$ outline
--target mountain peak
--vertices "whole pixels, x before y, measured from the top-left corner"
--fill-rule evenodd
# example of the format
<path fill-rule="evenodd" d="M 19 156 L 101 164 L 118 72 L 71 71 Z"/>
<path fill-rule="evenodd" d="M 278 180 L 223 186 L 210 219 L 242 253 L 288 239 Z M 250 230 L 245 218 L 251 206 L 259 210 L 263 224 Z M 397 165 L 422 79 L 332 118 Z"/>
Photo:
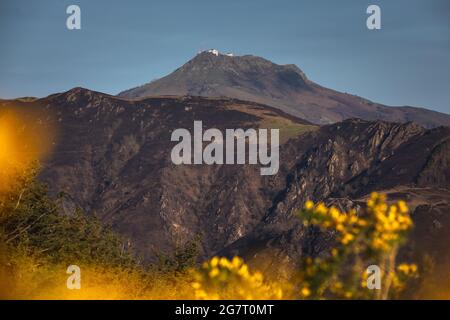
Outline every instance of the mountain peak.
<path fill-rule="evenodd" d="M 93 99 L 101 99 L 110 95 L 92 90 L 82 87 L 78 86 L 63 92 L 54 94 L 42 99 L 48 99 L 60 102 L 72 103 L 75 104 L 83 101 L 87 102 Z"/>
<path fill-rule="evenodd" d="M 215 48 L 200 52 L 185 64 L 167 76 L 142 86 L 122 92 L 118 96 L 129 98 L 135 98 L 156 95 L 192 95 L 214 97 L 227 96 L 239 99 L 265 103 L 264 99 L 257 99 L 257 97 L 266 95 L 275 89 L 279 98 L 284 95 L 283 91 L 295 91 L 308 90 L 310 82 L 299 68 L 293 65 L 279 65 L 261 57 L 250 55 L 237 56 L 231 53 L 222 54 Z M 246 92 L 238 95 L 236 93 L 243 90 Z"/>
<path fill-rule="evenodd" d="M 252 55 L 240 55 L 222 54 L 218 49 L 209 49 L 198 53 L 193 58 L 170 74 L 164 77 L 141 86 L 121 92 L 118 96 L 131 99 L 165 95 L 217 97 L 226 97 L 263 104 L 279 109 L 287 113 L 320 125 L 334 123 L 350 118 L 359 118 L 369 120 L 384 120 L 394 122 L 402 122 L 413 121 L 426 127 L 431 127 L 450 124 L 450 116 L 433 111 L 418 108 L 390 107 L 372 102 L 353 95 L 340 92 L 320 86 L 307 78 L 305 74 L 297 65 L 291 64 L 280 65 L 264 58 Z"/>

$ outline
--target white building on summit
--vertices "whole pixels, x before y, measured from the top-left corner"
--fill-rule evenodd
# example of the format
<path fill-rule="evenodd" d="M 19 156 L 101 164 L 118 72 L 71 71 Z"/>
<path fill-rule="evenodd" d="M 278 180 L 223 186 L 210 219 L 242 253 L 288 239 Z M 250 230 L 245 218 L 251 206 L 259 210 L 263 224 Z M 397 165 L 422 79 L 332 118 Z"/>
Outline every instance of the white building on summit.
<path fill-rule="evenodd" d="M 212 53 L 213 55 L 218 56 L 219 55 L 219 51 L 216 49 L 211 49 L 207 51 L 209 52 L 207 53 Z"/>
<path fill-rule="evenodd" d="M 222 53 L 218 52 L 220 51 L 216 49 L 210 49 L 208 50 L 200 51 L 198 52 L 199 54 L 205 52 L 210 53 L 216 56 L 220 56 L 218 55 Z M 230 52 L 225 54 L 225 55 L 229 57 L 233 57 L 234 55 L 234 54 Z"/>

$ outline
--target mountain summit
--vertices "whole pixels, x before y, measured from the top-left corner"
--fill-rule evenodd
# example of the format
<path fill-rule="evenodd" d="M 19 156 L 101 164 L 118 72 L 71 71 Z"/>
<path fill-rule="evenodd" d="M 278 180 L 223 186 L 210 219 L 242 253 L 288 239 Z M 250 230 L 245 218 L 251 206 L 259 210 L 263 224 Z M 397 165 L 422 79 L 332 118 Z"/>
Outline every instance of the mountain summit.
<path fill-rule="evenodd" d="M 187 96 L 227 97 L 256 102 L 277 108 L 285 112 L 317 124 L 326 124 L 333 123 L 350 118 L 359 118 L 367 120 L 382 120 L 396 122 L 405 122 L 412 121 L 429 128 L 442 125 L 450 125 L 450 115 L 420 108 L 408 107 L 390 107 L 372 102 L 357 96 L 339 92 L 321 86 L 308 79 L 302 70 L 293 64 L 279 65 L 263 58 L 251 55 L 237 56 L 230 54 L 222 54 L 215 49 L 201 52 L 185 64 L 167 76 L 144 85 L 121 92 L 120 97 L 135 99 L 146 97 L 166 95 Z"/>
<path fill-rule="evenodd" d="M 217 50 L 208 50 L 200 53 L 191 60 L 167 76 L 140 87 L 128 90 L 118 94 L 123 97 L 137 98 L 155 95 L 186 95 L 209 96 L 229 96 L 246 100 L 256 100 L 279 99 L 283 98 L 282 91 L 306 89 L 308 80 L 301 70 L 293 65 L 281 66 L 259 57 L 249 55 L 241 56 L 236 56 L 220 54 Z M 278 97 L 274 95 L 278 91 Z"/>

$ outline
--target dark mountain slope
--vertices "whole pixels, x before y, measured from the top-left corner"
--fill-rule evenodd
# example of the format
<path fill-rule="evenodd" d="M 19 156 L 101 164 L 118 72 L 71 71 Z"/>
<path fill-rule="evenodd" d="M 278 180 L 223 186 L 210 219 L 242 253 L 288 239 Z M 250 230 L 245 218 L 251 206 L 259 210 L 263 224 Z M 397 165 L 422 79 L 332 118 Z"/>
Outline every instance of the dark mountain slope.
<path fill-rule="evenodd" d="M 63 190 L 77 204 L 106 223 L 111 223 L 115 229 L 129 238 L 138 252 L 148 259 L 155 259 L 158 252 L 171 252 L 176 246 L 203 234 L 204 255 L 209 255 L 238 239 L 254 226 L 270 204 L 273 192 L 260 175 L 259 166 L 228 165 L 224 166 L 176 166 L 171 163 L 170 152 L 175 143 L 170 141 L 171 132 L 178 128 L 186 128 L 192 131 L 194 120 L 202 120 L 205 129 L 210 128 L 268 128 L 281 126 L 281 137 L 285 140 L 294 135 L 317 128 L 305 121 L 284 114 L 279 110 L 253 103 L 245 103 L 230 99 L 213 99 L 189 97 L 169 98 L 153 98 L 137 101 L 128 101 L 80 88 L 31 102 L 15 101 L 2 102 L 2 107 L 31 108 L 43 110 L 54 115 L 53 120 L 58 128 L 57 144 L 44 166 L 41 178 L 47 181 L 55 194 Z M 68 202 L 67 207 L 74 207 Z"/>
<path fill-rule="evenodd" d="M 53 192 L 65 191 L 68 210 L 77 204 L 96 216 L 129 239 L 134 249 L 148 260 L 154 260 L 159 252 L 165 253 L 201 234 L 202 257 L 218 253 L 242 255 L 250 260 L 267 252 L 275 252 L 277 258 L 294 260 L 304 253 L 321 254 L 328 244 L 328 236 L 302 226 L 292 215 L 293 210 L 302 207 L 306 199 L 321 200 L 346 208 L 360 205 L 371 191 L 385 191 L 393 198 L 405 198 L 412 206 L 417 227 L 411 243 L 420 243 L 425 235 L 430 245 L 446 238 L 449 218 L 449 128 L 425 129 L 413 123 L 400 124 L 378 121 L 373 122 L 353 119 L 317 128 L 304 121 L 267 106 L 225 98 L 177 97 L 163 97 L 138 100 L 127 100 L 78 88 L 33 101 L 1 101 L 0 107 L 31 108 L 54 115 L 41 120 L 51 122 L 58 127 L 57 145 L 45 163 L 41 178 L 48 182 Z M 171 132 L 177 128 L 192 129 L 194 120 L 202 120 L 205 128 L 280 127 L 283 139 L 280 149 L 280 170 L 276 176 L 261 176 L 258 165 L 192 165 L 174 166 L 169 158 L 173 144 L 170 140 Z M 422 256 L 429 253 L 438 254 L 445 260 L 450 251 L 441 246 L 429 248 L 424 243 L 414 246 Z"/>

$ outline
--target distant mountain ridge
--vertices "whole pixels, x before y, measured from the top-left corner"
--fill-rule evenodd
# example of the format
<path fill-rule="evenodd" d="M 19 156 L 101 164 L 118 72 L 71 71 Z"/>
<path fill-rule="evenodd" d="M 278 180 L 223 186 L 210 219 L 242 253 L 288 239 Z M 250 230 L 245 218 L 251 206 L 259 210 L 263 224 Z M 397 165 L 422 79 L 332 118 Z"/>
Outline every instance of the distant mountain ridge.
<path fill-rule="evenodd" d="M 169 75 L 144 85 L 121 92 L 118 96 L 131 99 L 138 99 L 146 97 L 168 95 L 183 96 L 229 97 L 268 105 L 316 124 L 324 125 L 337 122 L 351 118 L 360 118 L 366 120 L 381 120 L 393 122 L 415 122 L 427 128 L 450 125 L 450 115 L 426 109 L 406 106 L 400 107 L 391 107 L 376 103 L 370 101 L 354 95 L 343 93 L 323 87 L 308 79 L 302 70 L 293 64 L 279 65 L 263 58 L 251 55 L 237 56 L 225 55 L 211 50 L 199 53 L 192 59 Z"/>

